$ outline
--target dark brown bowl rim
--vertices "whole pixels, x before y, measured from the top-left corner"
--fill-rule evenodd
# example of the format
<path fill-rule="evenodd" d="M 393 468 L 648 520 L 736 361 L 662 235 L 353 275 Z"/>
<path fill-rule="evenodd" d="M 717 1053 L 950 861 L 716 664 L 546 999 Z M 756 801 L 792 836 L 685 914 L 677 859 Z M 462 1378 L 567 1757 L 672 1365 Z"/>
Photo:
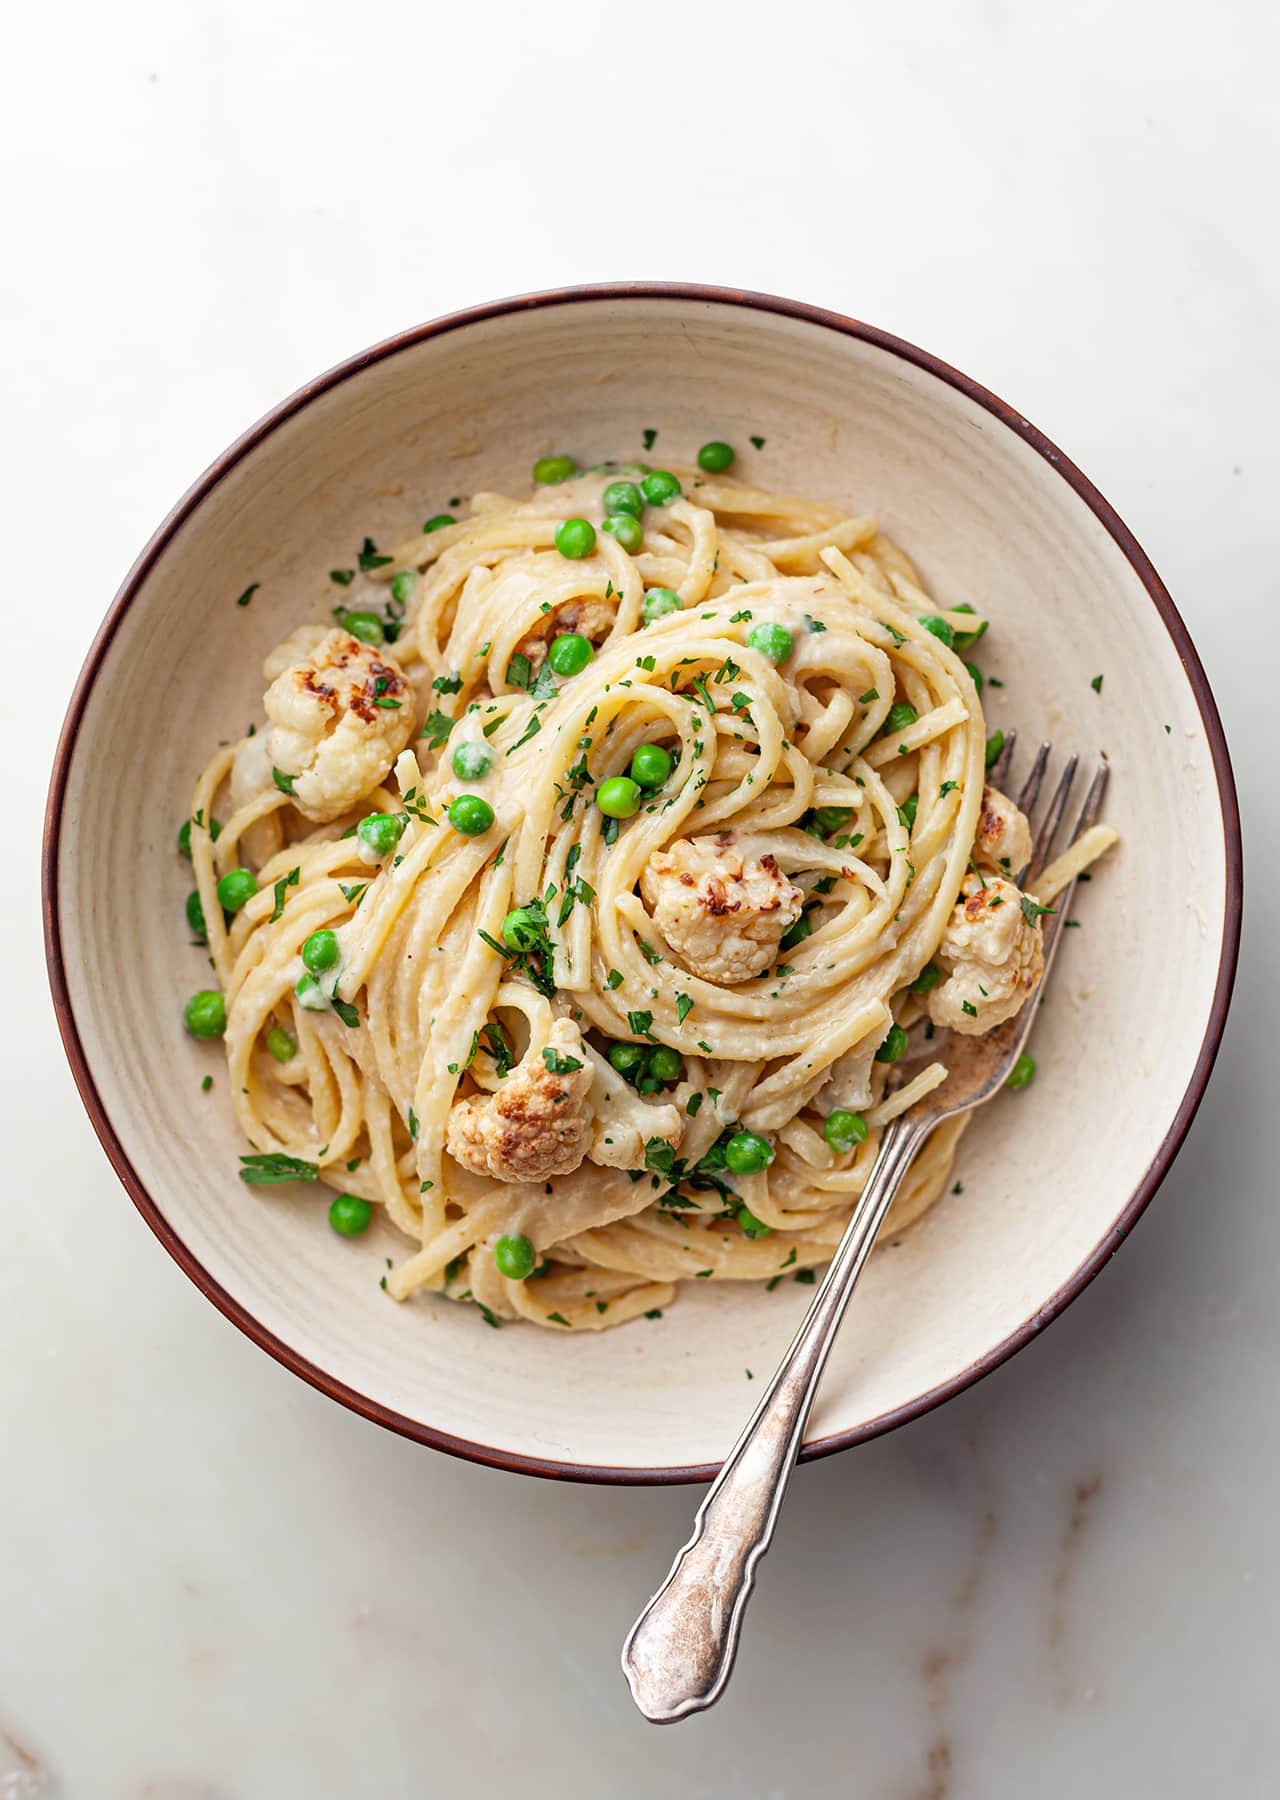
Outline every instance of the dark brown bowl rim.
<path fill-rule="evenodd" d="M 46 811 L 43 856 L 43 907 L 47 965 L 60 1032 L 80 1096 L 110 1162 L 147 1224 L 188 1277 L 250 1339 L 312 1386 L 378 1425 L 448 1454 L 518 1473 L 598 1484 L 651 1485 L 710 1481 L 718 1464 L 660 1467 L 595 1466 L 524 1456 L 462 1439 L 415 1421 L 351 1388 L 304 1358 L 253 1317 L 197 1260 L 147 1191 L 122 1146 L 91 1073 L 69 999 L 58 924 L 59 858 L 66 782 L 87 700 L 116 631 L 142 583 L 177 531 L 227 474 L 270 433 L 324 393 L 365 369 L 422 341 L 492 318 L 534 309 L 595 301 L 669 300 L 741 307 L 804 321 L 867 342 L 933 375 L 980 405 L 1045 459 L 1087 505 L 1125 555 L 1163 620 L 1190 682 L 1213 758 L 1225 839 L 1226 873 L 1225 923 L 1212 1007 L 1193 1073 L 1169 1129 L 1134 1193 L 1103 1240 L 1046 1304 L 988 1353 L 931 1391 L 870 1421 L 805 1445 L 800 1459 L 815 1459 L 851 1447 L 920 1417 L 994 1370 L 1055 1320 L 1113 1256 L 1165 1177 L 1203 1097 L 1219 1047 L 1229 1006 L 1239 947 L 1243 884 L 1239 808 L 1225 735 L 1204 669 L 1172 599 L 1135 537 L 1098 490 L 1055 445 L 1003 400 L 935 356 L 879 328 L 812 305 L 757 292 L 684 283 L 625 282 L 581 286 L 517 296 L 468 308 L 408 329 L 337 365 L 284 400 L 230 446 L 189 489 L 154 534 L 124 580 L 90 648 L 71 698 L 54 761 Z"/>

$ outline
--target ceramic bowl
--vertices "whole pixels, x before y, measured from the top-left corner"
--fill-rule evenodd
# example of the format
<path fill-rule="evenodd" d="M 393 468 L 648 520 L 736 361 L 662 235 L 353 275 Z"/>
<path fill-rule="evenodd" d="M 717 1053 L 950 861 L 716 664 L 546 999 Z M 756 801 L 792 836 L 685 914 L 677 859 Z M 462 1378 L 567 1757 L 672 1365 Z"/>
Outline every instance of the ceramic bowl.
<path fill-rule="evenodd" d="M 313 1189 L 248 1190 L 237 1178 L 238 1138 L 217 1053 L 184 1035 L 180 1007 L 205 970 L 182 925 L 189 871 L 173 841 L 208 750 L 259 714 L 263 654 L 300 621 L 328 616 L 331 567 L 350 564 L 365 535 L 395 543 L 454 497 L 484 486 L 521 492 L 535 457 L 568 446 L 584 461 L 638 454 L 647 427 L 666 460 L 688 460 L 710 436 L 734 442 L 746 478 L 875 512 L 949 604 L 970 600 L 993 620 L 983 662 L 1005 685 L 988 691 L 990 721 L 1112 760 L 1107 813 L 1124 840 L 1085 889 L 1033 1042 L 1041 1072 L 1027 1090 L 998 1097 L 962 1142 L 957 1191 L 872 1258 L 826 1374 L 803 1454 L 821 1456 L 911 1419 L 979 1378 L 1042 1330 L 1110 1258 L 1167 1171 L 1206 1085 L 1225 1019 L 1237 945 L 1241 883 L 1238 816 L 1224 737 L 1203 670 L 1165 587 L 1116 512 L 1062 454 L 1014 410 L 934 357 L 863 323 L 765 296 L 694 287 L 633 285 L 561 292 L 488 305 L 411 330 L 323 374 L 246 433 L 187 493 L 138 559 L 89 653 L 59 746 L 48 808 L 45 903 L 52 984 L 67 1052 L 92 1122 L 129 1194 L 180 1266 L 235 1324 L 304 1379 L 373 1420 L 435 1447 L 512 1469 L 584 1480 L 648 1482 L 705 1478 L 737 1435 L 765 1373 L 784 1349 L 813 1289 L 691 1286 L 660 1320 L 568 1339 L 519 1325 L 491 1331 L 475 1309 L 428 1298 L 398 1307 L 378 1287 L 392 1233 L 337 1240 Z"/>

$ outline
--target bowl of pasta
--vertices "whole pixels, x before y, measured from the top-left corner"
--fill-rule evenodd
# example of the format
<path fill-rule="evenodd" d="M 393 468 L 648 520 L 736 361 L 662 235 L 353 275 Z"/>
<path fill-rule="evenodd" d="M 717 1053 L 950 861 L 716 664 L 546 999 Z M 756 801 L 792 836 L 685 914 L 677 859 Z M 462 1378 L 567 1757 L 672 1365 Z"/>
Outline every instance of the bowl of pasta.
<path fill-rule="evenodd" d="M 1225 742 L 1203 671 L 1168 594 L 1134 538 L 1087 480 L 1017 412 L 930 355 L 856 320 L 738 290 L 628 283 L 493 303 L 406 332 L 316 379 L 233 444 L 158 528 L 110 609 L 73 696 L 53 773 L 45 852 L 47 940 L 54 1000 L 78 1088 L 123 1185 L 181 1267 L 231 1320 L 296 1373 L 369 1418 L 435 1447 L 531 1474 L 635 1482 L 705 1478 L 737 1434 L 756 1379 L 780 1356 L 866 1182 L 883 1126 L 945 1076 L 935 1040 L 992 1030 L 1038 998 L 1041 919 L 1083 869 L 1054 992 L 1007 1094 L 934 1133 L 895 1203 L 827 1375 L 803 1455 L 843 1448 L 928 1410 L 1031 1340 L 1111 1256 L 1169 1167 L 1208 1079 L 1229 1003 L 1240 916 L 1239 826 Z M 1110 759 L 1105 819 L 1073 862 L 1021 889 L 1028 826 L 1000 775 L 1012 730 Z"/>

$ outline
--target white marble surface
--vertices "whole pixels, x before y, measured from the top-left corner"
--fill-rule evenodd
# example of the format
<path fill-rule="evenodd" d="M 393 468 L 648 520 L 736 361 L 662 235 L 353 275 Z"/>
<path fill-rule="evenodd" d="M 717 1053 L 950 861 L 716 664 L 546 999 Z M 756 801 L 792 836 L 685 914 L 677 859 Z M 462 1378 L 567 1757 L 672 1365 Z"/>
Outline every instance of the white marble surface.
<path fill-rule="evenodd" d="M 14 860 L 0 889 L 4 950 L 4 1245 L 0 1261 L 0 1728 L 39 1762 L 49 1800 L 308 1800 L 437 1795 L 629 1796 L 996 1800 L 1036 1794 L 1273 1797 L 1279 1790 L 1275 1635 L 1280 1226 L 1265 1115 L 1274 1067 L 1275 702 L 1278 311 L 1276 29 L 1257 4 L 1092 0 L 1069 10 L 976 0 L 898 8 L 489 8 L 132 0 L 113 10 L 75 0 L 11 18 L 1 132 L 9 265 L 2 481 L 9 512 L 0 812 Z M 757 1596 L 737 1677 L 719 1712 L 660 1733 L 634 1715 L 615 1662 L 623 1632 L 686 1530 L 694 1493 L 556 1488 L 452 1462 L 385 1435 L 311 1392 L 239 1337 L 171 1264 L 119 1190 L 80 1110 L 52 1026 L 39 947 L 36 862 L 44 784 L 64 703 L 91 633 L 133 554 L 179 491 L 242 426 L 319 368 L 402 325 L 493 294 L 634 273 L 750 284 L 856 312 L 933 348 L 1015 401 L 1098 480 L 1154 556 L 1191 625 L 1222 703 L 1243 794 L 1253 900 L 1235 1009 L 1215 1081 L 1176 1169 L 1124 1253 L 1045 1338 L 939 1415 L 799 1476 Z M 0 1796 L 36 1787 L 0 1740 Z"/>

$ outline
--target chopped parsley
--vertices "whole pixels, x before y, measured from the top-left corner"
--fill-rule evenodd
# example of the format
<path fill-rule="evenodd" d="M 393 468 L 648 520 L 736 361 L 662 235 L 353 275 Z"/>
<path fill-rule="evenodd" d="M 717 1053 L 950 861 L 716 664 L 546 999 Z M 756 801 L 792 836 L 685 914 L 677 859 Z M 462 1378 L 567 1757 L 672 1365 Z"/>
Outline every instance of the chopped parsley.
<path fill-rule="evenodd" d="M 692 997 L 684 993 L 676 993 L 676 1000 L 677 1022 L 682 1025 L 693 1006 Z"/>
<path fill-rule="evenodd" d="M 583 1068 L 581 1060 L 569 1055 L 560 1055 L 553 1046 L 548 1045 L 543 1048 L 541 1054 L 548 1071 L 556 1075 L 567 1075 Z"/>
<path fill-rule="evenodd" d="M 286 891 L 289 887 L 298 885 L 300 880 L 300 867 L 296 866 L 273 884 L 274 908 L 268 921 L 274 923 L 283 915 Z"/>
<path fill-rule="evenodd" d="M 261 584 L 255 581 L 248 586 L 237 598 L 236 603 L 237 607 L 246 607 L 250 604 L 253 594 L 257 591 Z"/>
<path fill-rule="evenodd" d="M 509 1041 L 502 1025 L 496 1022 L 490 1022 L 483 1027 L 480 1035 L 484 1042 L 484 1047 L 494 1062 L 497 1075 L 501 1078 L 505 1078 L 515 1064 Z"/>
<path fill-rule="evenodd" d="M 375 543 L 370 537 L 366 536 L 357 558 L 358 565 L 361 570 L 366 572 L 389 564 L 393 559 L 389 556 L 379 554 Z"/>
<path fill-rule="evenodd" d="M 427 739 L 429 748 L 437 748 L 446 742 L 456 721 L 438 709 L 430 712 L 419 738 Z"/>
<path fill-rule="evenodd" d="M 671 1177 L 676 1161 L 674 1147 L 667 1139 L 657 1136 L 648 1138 L 645 1147 L 645 1168 L 651 1172 L 666 1177 Z"/>

